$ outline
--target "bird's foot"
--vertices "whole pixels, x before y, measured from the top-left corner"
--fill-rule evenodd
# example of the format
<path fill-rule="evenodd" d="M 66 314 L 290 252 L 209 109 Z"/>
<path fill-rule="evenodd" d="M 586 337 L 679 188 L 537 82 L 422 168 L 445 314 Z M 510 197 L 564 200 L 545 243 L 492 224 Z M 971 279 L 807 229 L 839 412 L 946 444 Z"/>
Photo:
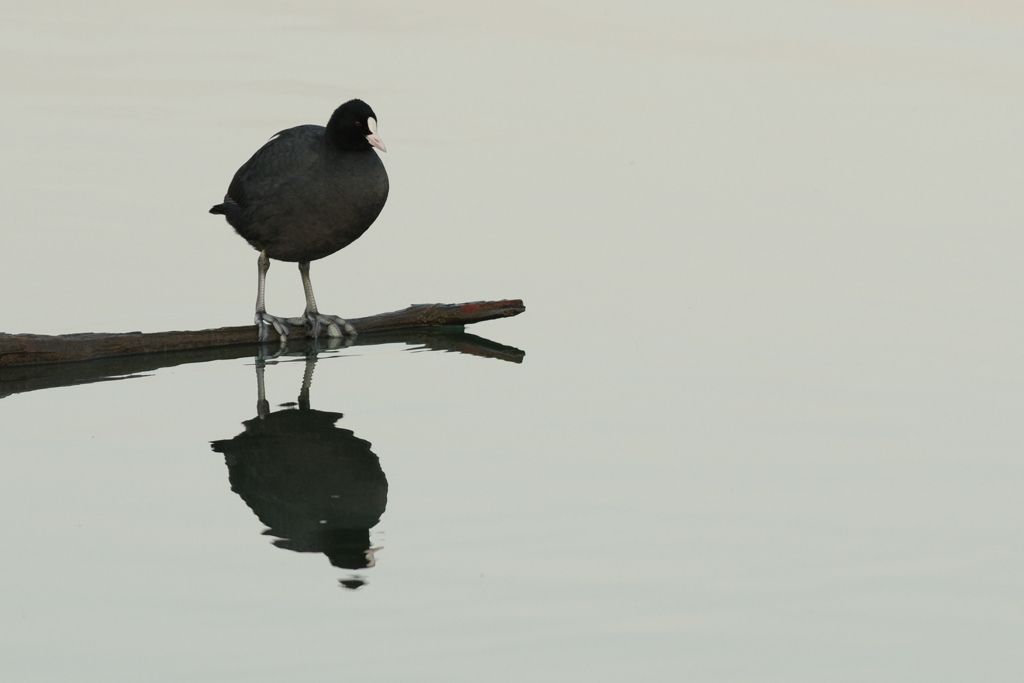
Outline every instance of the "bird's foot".
<path fill-rule="evenodd" d="M 285 343 L 291 330 L 288 325 L 293 319 L 280 318 L 269 314 L 264 311 L 257 311 L 255 318 L 255 323 L 258 328 L 258 338 L 260 342 L 265 342 L 270 341 L 270 331 L 272 327 L 278 333 L 281 343 Z M 299 325 L 305 322 L 300 319 Z"/>
<path fill-rule="evenodd" d="M 320 338 L 326 326 L 326 336 L 332 338 L 339 338 L 354 339 L 357 335 L 355 328 L 346 320 L 340 317 L 326 314 L 308 312 L 301 318 L 290 318 L 286 321 L 293 325 L 305 325 L 307 336 L 315 338 Z"/>

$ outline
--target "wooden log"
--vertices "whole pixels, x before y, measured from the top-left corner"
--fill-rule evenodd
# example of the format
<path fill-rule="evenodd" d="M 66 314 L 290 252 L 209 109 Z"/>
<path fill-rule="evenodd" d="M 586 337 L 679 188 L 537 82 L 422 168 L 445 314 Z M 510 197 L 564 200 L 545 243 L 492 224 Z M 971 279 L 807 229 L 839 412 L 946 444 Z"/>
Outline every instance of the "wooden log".
<path fill-rule="evenodd" d="M 243 343 L 224 346 L 128 355 L 76 362 L 11 365 L 0 367 L 0 399 L 17 393 L 138 377 L 165 367 L 273 354 L 281 350 L 278 344 Z M 355 339 L 355 346 L 401 343 L 418 348 L 466 354 L 521 364 L 525 355 L 523 351 L 463 331 L 458 327 L 420 327 L 366 332 Z M 288 342 L 285 354 L 289 356 L 322 352 L 329 353 L 330 340 L 303 339 Z"/>
<path fill-rule="evenodd" d="M 66 362 L 131 355 L 258 343 L 257 328 L 252 325 L 195 331 L 179 331 L 152 333 L 133 332 L 112 334 L 88 333 L 53 336 L 22 334 L 0 334 L 0 367 L 30 364 Z M 498 301 L 455 304 L 418 304 L 402 310 L 349 320 L 359 335 L 372 332 L 427 327 L 458 327 L 477 322 L 516 315 L 526 310 L 521 300 Z"/>

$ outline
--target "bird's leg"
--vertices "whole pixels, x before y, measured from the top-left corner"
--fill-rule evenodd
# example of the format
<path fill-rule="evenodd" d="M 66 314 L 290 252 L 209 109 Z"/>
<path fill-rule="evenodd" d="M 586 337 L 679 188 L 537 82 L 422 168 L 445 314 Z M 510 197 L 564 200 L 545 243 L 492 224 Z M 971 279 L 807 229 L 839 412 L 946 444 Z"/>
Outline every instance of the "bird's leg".
<path fill-rule="evenodd" d="M 311 336 L 315 338 L 319 337 L 322 325 L 327 325 L 328 336 L 335 338 L 343 337 L 354 338 L 357 334 L 353 326 L 347 321 L 337 316 L 321 314 L 318 311 L 309 275 L 310 262 L 298 262 L 306 299 L 306 306 L 304 314 L 306 326 Z"/>
<path fill-rule="evenodd" d="M 290 330 L 284 320 L 266 313 L 265 306 L 265 279 L 270 266 L 270 260 L 265 251 L 261 251 L 258 261 L 259 272 L 258 277 L 258 293 L 256 305 L 255 322 L 258 328 L 258 339 L 262 342 L 269 341 L 271 326 L 276 330 L 280 337 L 281 344 L 285 343 Z"/>
<path fill-rule="evenodd" d="M 309 261 L 299 262 L 300 277 L 301 276 L 306 302 L 304 313 L 307 325 L 313 338 L 319 338 L 321 324 L 309 274 L 310 265 Z"/>

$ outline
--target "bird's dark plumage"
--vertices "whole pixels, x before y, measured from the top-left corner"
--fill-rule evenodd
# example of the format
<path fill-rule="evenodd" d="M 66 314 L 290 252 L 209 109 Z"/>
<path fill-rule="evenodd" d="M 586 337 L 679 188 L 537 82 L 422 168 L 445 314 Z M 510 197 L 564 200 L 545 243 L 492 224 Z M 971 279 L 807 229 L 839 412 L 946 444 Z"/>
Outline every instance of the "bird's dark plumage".
<path fill-rule="evenodd" d="M 235 174 L 223 203 L 212 207 L 210 213 L 223 214 L 236 231 L 256 249 L 273 259 L 296 262 L 317 260 L 340 250 L 362 235 L 379 215 L 387 199 L 389 184 L 384 165 L 366 138 L 375 132 L 375 117 L 371 108 L 360 100 L 351 100 L 335 110 L 327 126 L 305 125 L 281 131 L 262 147 Z"/>

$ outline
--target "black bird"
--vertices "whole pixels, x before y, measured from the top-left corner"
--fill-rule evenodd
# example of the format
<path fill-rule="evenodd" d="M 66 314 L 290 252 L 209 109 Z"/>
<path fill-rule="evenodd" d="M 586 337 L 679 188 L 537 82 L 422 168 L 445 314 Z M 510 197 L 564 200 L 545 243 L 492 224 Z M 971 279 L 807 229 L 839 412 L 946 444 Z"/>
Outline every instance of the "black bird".
<path fill-rule="evenodd" d="M 326 126 L 303 125 L 278 132 L 235 173 L 223 202 L 210 208 L 210 213 L 224 215 L 230 225 L 260 253 L 256 321 L 261 342 L 268 340 L 272 326 L 284 341 L 290 331 L 288 325 L 305 325 L 310 336 L 318 337 L 324 324 L 330 337 L 355 336 L 355 329 L 341 317 L 318 313 L 309 276 L 310 262 L 337 252 L 361 236 L 378 217 L 386 201 L 389 187 L 387 173 L 374 148 L 387 151 L 377 132 L 376 113 L 364 102 L 355 98 L 337 108 Z M 271 259 L 298 262 L 307 304 L 303 317 L 285 318 L 269 315 L 265 309 L 265 280 Z"/>

